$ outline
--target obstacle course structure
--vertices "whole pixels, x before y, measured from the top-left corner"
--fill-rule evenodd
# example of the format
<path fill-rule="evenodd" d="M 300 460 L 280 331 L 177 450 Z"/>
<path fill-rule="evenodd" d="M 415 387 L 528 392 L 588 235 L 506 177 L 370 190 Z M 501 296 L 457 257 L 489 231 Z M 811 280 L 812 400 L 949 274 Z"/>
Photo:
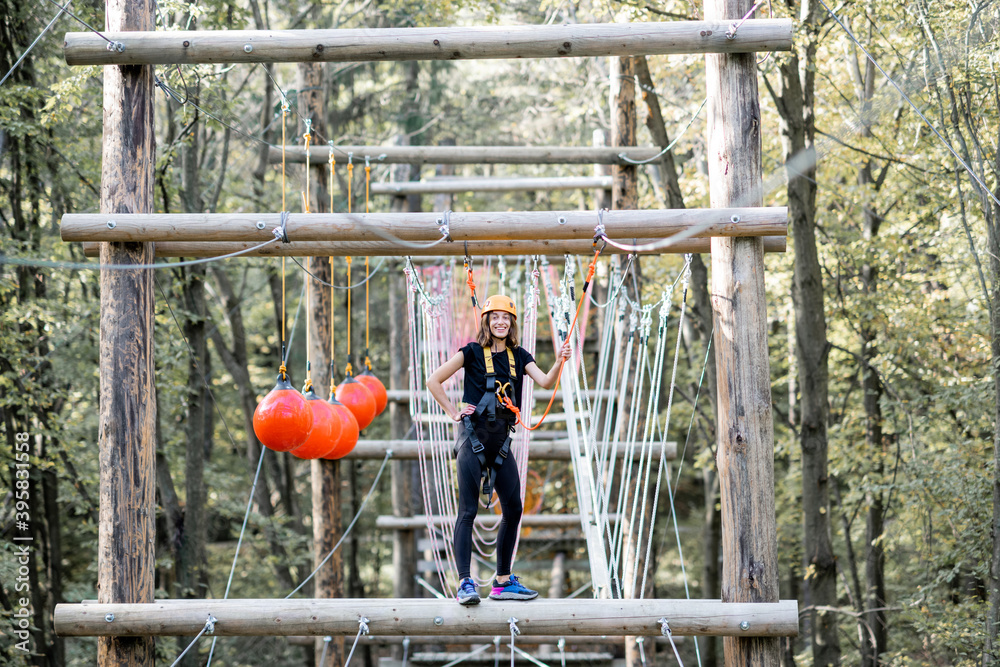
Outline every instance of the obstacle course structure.
<path fill-rule="evenodd" d="M 106 35 L 115 48 L 89 34 L 67 34 L 66 59 L 71 65 L 104 64 L 105 135 L 100 215 L 86 221 L 96 236 L 72 238 L 99 242 L 102 265 L 145 265 L 153 262 L 157 243 L 252 243 L 273 233 L 274 224 L 256 225 L 266 214 L 244 216 L 229 237 L 194 224 L 192 216 L 174 216 L 160 235 L 147 235 L 129 224 L 153 219 L 153 63 L 326 61 L 593 56 L 705 52 L 707 65 L 709 170 L 712 209 L 738 210 L 702 236 L 711 236 L 719 398 L 718 456 L 723 522 L 723 584 L 721 601 L 593 600 L 546 600 L 517 608 L 521 632 L 588 634 L 645 634 L 668 623 L 672 633 L 724 635 L 727 665 L 778 665 L 778 636 L 797 633 L 797 604 L 779 600 L 774 507 L 773 445 L 763 263 L 764 237 L 784 234 L 783 214 L 761 207 L 760 121 L 755 52 L 790 48 L 792 32 L 789 20 L 744 20 L 751 5 L 744 0 L 706 0 L 704 22 L 494 28 L 298 31 L 154 32 L 154 3 L 150 0 L 108 1 Z M 217 634 L 352 634 L 369 624 L 376 634 L 440 634 L 501 632 L 514 616 L 505 605 L 485 605 L 473 614 L 449 602 L 400 600 L 153 601 L 154 544 L 155 412 L 152 270 L 105 270 L 101 272 L 100 437 L 101 496 L 98 557 L 98 604 L 58 605 L 55 628 L 62 634 L 99 635 L 99 665 L 153 665 L 153 634 L 195 634 L 210 627 Z M 468 240 L 502 244 L 524 241 L 517 252 L 565 252 L 542 242 L 559 226 L 517 225 L 528 214 L 507 214 L 504 224 Z M 297 224 L 280 225 L 294 243 L 338 243 L 336 231 L 350 230 L 350 219 L 331 216 L 311 227 L 292 215 Z M 655 224 L 656 212 L 614 212 L 634 219 L 628 238 L 659 239 L 667 229 Z M 418 239 L 446 237 L 435 219 L 407 231 Z M 742 223 L 756 214 L 772 216 L 768 234 Z M 719 215 L 710 211 L 684 213 L 703 222 Z M 368 236 L 357 226 L 358 242 L 383 242 Z M 449 235 L 467 232 L 456 219 Z"/>

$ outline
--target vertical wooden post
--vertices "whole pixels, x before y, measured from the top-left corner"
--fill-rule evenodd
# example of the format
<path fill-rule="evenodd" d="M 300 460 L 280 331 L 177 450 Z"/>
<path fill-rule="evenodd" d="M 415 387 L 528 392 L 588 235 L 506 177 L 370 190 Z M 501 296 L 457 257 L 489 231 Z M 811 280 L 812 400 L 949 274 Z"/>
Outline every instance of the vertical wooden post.
<path fill-rule="evenodd" d="M 611 59 L 611 112 L 613 146 L 634 146 L 636 142 L 636 110 L 634 65 L 631 57 L 616 57 Z M 613 185 L 612 196 L 612 209 L 636 209 L 638 204 L 637 191 L 637 168 L 631 165 L 613 165 L 612 170 Z"/>
<path fill-rule="evenodd" d="M 342 534 L 341 505 L 340 461 L 311 460 L 312 511 L 314 566 L 318 566 L 336 544 Z M 334 316 L 329 289 L 320 282 L 333 283 L 333 278 L 329 258 L 309 258 L 307 266 L 316 279 L 311 285 L 313 306 L 309 313 L 312 336 L 310 353 L 314 391 L 324 398 L 328 396 L 331 382 L 330 369 L 330 327 Z M 298 68 L 299 105 L 301 116 L 312 120 L 312 145 L 316 146 L 317 138 L 326 136 L 322 83 L 323 65 L 318 63 L 302 63 Z M 339 549 L 316 575 L 314 593 L 315 598 L 334 598 L 343 597 L 342 561 Z M 318 213 L 329 212 L 328 164 L 325 159 L 312 162 L 310 210 Z M 335 637 L 327 649 L 325 663 L 319 664 L 323 650 L 323 638 L 317 638 L 315 646 L 315 659 L 317 667 L 338 667 L 343 664 L 343 637 Z M 295 192 L 300 187 L 292 186 Z"/>
<path fill-rule="evenodd" d="M 779 598 L 773 467 L 773 434 L 762 240 L 748 238 L 712 238 L 712 298 L 716 321 L 715 342 L 719 394 L 718 399 L 717 458 L 720 483 L 723 548 L 722 594 L 723 602 L 777 602 Z M 761 206 L 761 131 L 755 54 L 711 55 L 706 55 L 708 151 L 711 206 Z M 774 666 L 781 664 L 778 638 L 728 638 L 724 639 L 725 665 Z M 705 0 L 706 20 L 739 20 L 752 6 L 751 0 Z"/>
<path fill-rule="evenodd" d="M 102 270 L 101 275 L 99 458 L 100 466 L 100 512 L 98 542 L 98 600 L 103 603 L 128 603 L 153 602 L 154 591 L 155 539 L 155 429 L 156 415 L 153 328 L 154 303 L 152 270 Z M 152 66 L 105 66 L 104 71 L 104 130 L 101 196 L 101 211 L 111 218 L 117 213 L 152 213 L 155 152 Z M 98 663 L 101 667 L 154 665 L 154 640 L 149 637 L 101 637 L 98 642 Z M 109 32 L 154 30 L 153 0 L 107 0 L 106 27 Z M 99 257 L 102 264 L 144 264 L 154 262 L 153 243 L 103 243 Z"/>
<path fill-rule="evenodd" d="M 406 280 L 398 266 L 393 266 L 389 273 L 388 284 L 389 291 L 388 302 L 390 325 L 390 389 L 409 390 L 409 362 L 408 337 Z M 393 596 L 397 598 L 410 598 L 415 596 L 415 579 L 417 563 L 416 534 L 415 530 L 395 530 L 393 534 Z M 413 484 L 414 461 L 393 460 L 391 464 L 392 480 L 391 502 L 394 516 L 404 517 L 413 515 L 411 503 Z M 406 439 L 412 425 L 408 403 L 392 402 L 390 406 L 390 434 L 393 439 Z M 403 659 L 401 651 L 398 659 Z"/>
<path fill-rule="evenodd" d="M 611 189 L 606 189 L 600 188 L 593 191 L 594 205 L 595 209 L 611 208 L 612 194 Z M 603 147 L 607 145 L 607 139 L 604 130 L 600 129 L 595 129 L 592 134 L 592 144 L 596 147 Z M 596 164 L 593 167 L 593 175 L 596 177 L 603 177 L 612 176 L 612 165 Z"/>
<path fill-rule="evenodd" d="M 448 193 L 441 193 L 434 197 L 433 211 L 441 211 L 453 209 L 454 194 Z M 454 176 L 456 167 L 452 164 L 439 164 L 435 166 L 435 177 L 445 177 Z M 438 145 L 445 146 L 454 146 L 456 143 L 455 138 L 449 137 L 441 140 Z"/>

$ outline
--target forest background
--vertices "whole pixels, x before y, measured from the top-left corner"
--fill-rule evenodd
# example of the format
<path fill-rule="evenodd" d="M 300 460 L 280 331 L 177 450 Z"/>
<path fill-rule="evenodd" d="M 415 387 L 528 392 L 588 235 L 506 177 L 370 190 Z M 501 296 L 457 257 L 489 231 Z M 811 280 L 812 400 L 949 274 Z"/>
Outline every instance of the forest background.
<path fill-rule="evenodd" d="M 998 241 L 999 5 L 991 0 L 837 3 L 792 0 L 769 8 L 796 21 L 794 51 L 759 57 L 766 204 L 790 206 L 789 251 L 766 257 L 782 598 L 800 600 L 801 636 L 783 644 L 785 664 L 993 665 L 998 589 L 997 385 L 1000 362 L 1000 248 Z M 96 642 L 54 638 L 50 620 L 54 603 L 96 598 L 98 332 L 99 272 L 59 263 L 97 262 L 58 238 L 62 213 L 98 211 L 102 123 L 100 67 L 69 68 L 61 58 L 61 33 L 87 29 L 65 14 L 33 45 L 60 10 L 53 2 L 0 2 L 0 236 L 0 495 L 1 661 L 37 665 L 93 665 Z M 260 448 L 247 424 L 250 410 L 274 379 L 281 280 L 275 260 L 243 259 L 156 272 L 157 456 L 157 586 L 161 597 L 222 597 Z M 610 130 L 608 59 L 329 64 L 320 71 L 327 141 L 340 144 L 590 145 L 594 130 Z M 268 144 L 280 144 L 281 98 L 291 102 L 290 142 L 302 143 L 297 66 L 205 66 L 157 67 L 155 207 L 164 212 L 275 211 L 280 204 L 280 169 L 266 160 Z M 166 0 L 158 4 L 158 29 L 327 28 L 699 19 L 702 8 L 679 0 L 515 3 L 404 0 L 276 3 Z M 719 598 L 717 493 L 711 399 L 692 410 L 697 395 L 713 399 L 712 363 L 701 382 L 712 318 L 707 308 L 707 257 L 695 259 L 678 383 L 679 406 L 669 435 L 684 446 L 676 498 L 692 595 Z M 639 207 L 707 207 L 703 56 L 635 58 L 640 145 L 675 145 L 663 163 L 640 168 Z M 234 597 L 281 597 L 312 568 L 309 464 L 267 453 L 234 586 Z M 344 548 L 347 596 L 389 596 L 392 537 L 374 528 L 374 516 L 392 512 L 385 481 Z M 34 654 L 26 655 L 14 647 L 16 450 L 19 433 L 29 433 L 32 549 L 29 566 Z M 455 210 L 594 209 L 591 192 L 456 196 Z M 308 664 L 309 653 L 275 638 L 219 641 L 219 664 Z M 388 370 L 389 293 L 402 268 L 393 260 L 372 280 L 372 359 L 377 373 Z M 379 462 L 353 462 L 342 465 L 344 521 L 354 516 Z M 683 596 L 678 549 L 665 539 L 651 595 Z M 642 258 L 643 293 L 655 296 L 680 268 L 679 257 Z M 464 175 L 590 175 L 592 167 L 469 167 L 455 170 Z M 546 512 L 572 511 L 571 477 L 554 474 Z M 89 1 L 71 7 L 80 20 L 103 28 L 103 3 Z M 163 640 L 156 649 L 171 662 L 187 642 Z M 304 272 L 291 265 L 288 292 L 300 295 Z M 701 660 L 715 665 L 717 645 L 706 641 Z M 365 435 L 388 438 L 388 424 L 376 422 Z M 303 368 L 302 351 L 294 346 L 289 367 Z M 373 178 L 388 181 L 390 168 L 376 165 Z M 682 645 L 687 665 L 695 659 L 690 641 Z M 404 205 L 435 209 L 430 197 Z M 412 167 L 409 179 L 434 175 Z M 337 308 L 340 332 L 348 314 Z"/>

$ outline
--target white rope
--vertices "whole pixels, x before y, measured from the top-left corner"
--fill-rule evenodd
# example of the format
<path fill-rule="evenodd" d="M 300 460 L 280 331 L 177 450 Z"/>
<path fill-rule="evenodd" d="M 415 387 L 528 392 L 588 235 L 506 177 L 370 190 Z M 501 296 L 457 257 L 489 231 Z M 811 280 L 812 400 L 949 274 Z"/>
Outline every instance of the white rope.
<path fill-rule="evenodd" d="M 510 663 L 511 667 L 514 667 L 515 659 L 515 637 L 521 633 L 516 624 L 518 619 L 512 616 L 508 619 L 510 636 Z"/>
<path fill-rule="evenodd" d="M 679 356 L 681 337 L 684 327 L 686 308 L 686 300 L 690 268 L 691 255 L 687 255 L 682 280 L 683 292 L 681 301 L 672 371 L 669 389 L 667 408 L 662 433 L 660 452 L 660 460 L 657 470 L 657 480 L 654 490 L 650 528 L 644 565 L 642 584 L 640 590 L 640 600 L 644 595 L 653 539 L 653 531 L 658 506 L 662 472 L 665 462 L 665 449 L 670 422 Z M 676 516 L 674 518 L 676 529 Z M 658 373 L 658 378 L 663 374 Z M 665 318 L 661 311 L 661 317 Z M 686 572 L 684 578 L 686 584 Z"/>
<path fill-rule="evenodd" d="M 266 450 L 262 448 L 258 459 L 258 463 L 250 491 L 246 510 L 231 567 L 223 599 L 227 599 L 229 594 L 239 554 L 253 502 L 254 496 Z M 210 667 L 218 637 L 214 637 L 211 645 L 206 667 Z"/>
<path fill-rule="evenodd" d="M 409 637 L 404 637 L 402 641 L 403 653 L 401 664 L 401 667 L 407 667 L 409 649 L 411 641 Z M 321 663 L 320 667 L 324 667 Z"/>
<path fill-rule="evenodd" d="M 343 666 L 345 667 L 349 667 L 351 659 L 354 653 L 362 634 L 367 635 L 369 634 L 369 628 L 367 624 L 369 620 L 365 617 L 361 617 L 359 620 L 359 628 L 351 648 Z"/>
<path fill-rule="evenodd" d="M 683 667 L 683 663 L 673 638 L 671 629 L 670 631 L 668 620 L 664 617 L 660 617 L 659 621 L 661 624 L 661 634 L 666 637 L 667 637 L 672 648 L 676 659 L 680 667 Z M 700 664 L 700 658 L 699 660 L 699 666 Z"/>
<path fill-rule="evenodd" d="M 202 629 L 192 640 L 187 646 L 177 657 L 173 662 L 170 667 L 175 667 L 179 664 L 181 660 L 202 636 L 207 633 L 212 634 L 214 631 L 215 624 L 217 620 L 213 615 L 209 614 L 204 627 Z"/>
<path fill-rule="evenodd" d="M 325 667 L 326 663 L 325 662 L 329 647 L 332 640 L 332 637 L 328 635 L 323 638 L 323 648 L 318 665 L 321 667 Z"/>

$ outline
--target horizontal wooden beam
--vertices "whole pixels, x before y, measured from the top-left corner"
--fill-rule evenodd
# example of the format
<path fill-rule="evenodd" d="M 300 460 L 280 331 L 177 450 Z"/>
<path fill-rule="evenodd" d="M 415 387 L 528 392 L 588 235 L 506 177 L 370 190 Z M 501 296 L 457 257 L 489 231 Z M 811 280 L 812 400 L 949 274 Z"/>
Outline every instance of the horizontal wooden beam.
<path fill-rule="evenodd" d="M 569 640 L 576 635 L 613 635 L 642 636 L 660 632 L 662 618 L 667 620 L 674 635 L 759 636 L 795 636 L 798 632 L 798 605 L 794 599 L 771 603 L 724 603 L 718 600 L 537 599 L 528 604 L 517 601 L 493 601 L 470 608 L 457 605 L 453 600 L 371 599 L 292 599 L 164 600 L 140 604 L 58 604 L 54 611 L 55 632 L 62 636 L 194 636 L 203 630 L 210 614 L 215 618 L 214 636 L 356 635 L 363 617 L 372 635 L 431 635 L 447 637 L 468 634 L 509 636 L 509 619 L 515 616 L 521 635 L 561 635 Z"/>
<path fill-rule="evenodd" d="M 341 145 L 332 147 L 319 145 L 311 147 L 309 152 L 311 163 L 326 164 L 332 149 L 337 164 L 342 166 L 350 157 L 358 164 L 367 159 L 376 164 L 453 164 L 524 164 L 528 165 L 551 164 L 597 164 L 626 165 L 628 161 L 641 162 L 655 159 L 662 151 L 659 147 L 614 146 L 575 147 L 553 146 L 370 146 Z M 306 152 L 303 146 L 285 146 L 284 157 L 286 163 L 305 163 Z M 269 148 L 268 159 L 271 163 L 280 164 L 282 160 L 281 146 Z"/>
<path fill-rule="evenodd" d="M 410 655 L 407 661 L 413 664 L 430 665 L 443 665 L 459 660 L 467 664 L 496 664 L 495 651 L 491 650 L 470 656 L 468 652 L 417 652 Z M 541 661 L 550 660 L 565 664 L 584 664 L 612 665 L 613 654 L 608 652 L 574 652 L 553 652 L 532 656 Z M 387 667 L 393 663 L 385 664 L 381 660 L 378 667 Z M 527 660 L 521 661 L 517 655 L 518 661 L 524 664 Z M 401 660 L 397 667 L 403 667 Z"/>
<path fill-rule="evenodd" d="M 385 195 L 402 196 L 416 194 L 429 194 L 477 192 L 513 192 L 552 191 L 586 189 L 612 189 L 612 177 L 596 177 L 548 177 L 492 178 L 488 177 L 468 178 L 439 178 L 422 181 L 406 181 L 386 183 L 373 183 L 370 189 L 371 195 Z"/>
<path fill-rule="evenodd" d="M 599 221 L 603 224 L 609 238 L 627 243 L 636 238 L 661 238 L 688 232 L 699 238 L 785 235 L 787 228 L 787 207 L 757 207 L 743 208 L 628 210 L 605 211 L 601 218 L 592 211 L 454 212 L 447 215 L 441 213 L 289 213 L 285 226 L 287 237 L 294 242 L 398 242 L 425 244 L 440 240 L 445 230 L 456 243 L 467 241 L 592 240 Z M 63 241 L 134 242 L 241 242 L 262 243 L 275 239 L 274 231 L 281 226 L 281 213 L 225 213 L 218 214 L 67 214 L 62 217 L 61 232 Z"/>
<path fill-rule="evenodd" d="M 448 637 L 429 635 L 376 635 L 370 634 L 360 636 L 359 642 L 376 645 L 397 645 L 408 639 L 412 645 L 428 644 L 459 645 L 492 644 L 496 635 L 464 635 Z M 518 636 L 516 641 L 519 646 L 529 645 L 534 646 L 545 644 L 558 644 L 560 639 L 565 639 L 568 645 L 618 644 L 625 640 L 625 635 L 536 635 Z M 316 636 L 287 636 L 288 642 L 294 645 L 314 645 Z M 669 640 L 656 629 L 643 636 L 668 645 Z M 509 639 L 509 629 L 507 634 L 499 636 Z M 351 635 L 352 639 L 357 633 L 356 629 Z"/>
<path fill-rule="evenodd" d="M 417 441 L 411 440 L 362 440 L 358 441 L 355 447 L 345 458 L 356 459 L 382 459 L 390 448 L 394 459 L 419 459 L 419 447 Z M 532 440 L 529 445 L 529 457 L 534 460 L 554 460 L 567 461 L 571 459 L 570 440 L 562 439 L 560 440 Z M 667 442 L 665 456 L 669 460 L 676 459 L 677 449 L 677 442 Z M 628 443 L 622 442 L 618 445 L 617 454 L 619 458 L 624 457 Z M 429 444 L 425 444 L 424 448 L 429 448 Z"/>
<path fill-rule="evenodd" d="M 791 19 L 757 19 L 744 22 L 731 40 L 727 35 L 731 23 L 719 21 L 679 21 L 656 23 L 631 23 L 359 29 L 170 31 L 105 32 L 103 36 L 90 32 L 73 32 L 65 34 L 64 53 L 68 65 L 130 65 L 218 63 L 339 62 L 533 58 L 584 57 L 702 53 L 742 53 L 790 50 L 793 32 Z M 117 48 L 109 48 L 109 39 Z"/>
<path fill-rule="evenodd" d="M 370 242 L 292 242 L 287 244 L 275 243 L 244 253 L 242 257 L 317 256 L 382 256 L 401 257 L 409 255 L 415 257 L 459 257 L 465 254 L 465 243 L 442 243 L 430 248 L 414 248 L 386 241 Z M 468 242 L 468 253 L 473 257 L 502 255 L 513 256 L 548 255 L 558 259 L 563 255 L 593 255 L 592 242 L 579 240 L 559 241 L 536 241 L 492 241 Z M 246 250 L 260 245 L 254 242 L 157 242 L 155 249 L 156 257 L 216 257 Z M 710 239 L 688 238 L 661 249 L 640 251 L 639 255 L 649 255 L 710 252 Z M 763 236 L 765 252 L 786 252 L 787 238 L 783 236 Z M 96 242 L 84 242 L 84 254 L 89 257 L 98 257 L 100 244 Z M 628 240 L 637 245 L 656 242 L 661 239 L 640 238 Z M 626 254 L 610 245 L 604 250 L 604 254 Z"/>
<path fill-rule="evenodd" d="M 410 390 L 398 389 L 387 389 L 387 399 L 389 402 L 410 403 L 412 393 Z M 535 402 L 542 401 L 546 402 L 551 398 L 553 393 L 557 393 L 556 400 L 561 401 L 562 397 L 562 393 L 558 391 L 555 392 L 551 389 L 543 389 L 536 386 L 532 393 Z M 616 400 L 618 393 L 610 390 L 597 390 L 591 389 L 582 393 L 592 400 L 599 398 L 612 398 Z M 453 391 L 455 401 L 460 400 L 461 392 Z M 545 344 L 550 344 L 550 339 L 545 339 Z M 536 432 L 536 436 L 545 432 Z M 538 338 L 539 342 L 544 339 Z"/>
<path fill-rule="evenodd" d="M 581 524 L 580 514 L 523 514 L 520 527 L 545 528 L 579 528 Z M 410 517 L 399 517 L 388 515 L 376 517 L 376 528 L 391 530 L 411 530 L 425 528 L 429 518 L 425 515 L 418 515 Z M 501 515 L 479 514 L 476 518 L 476 524 L 486 529 L 491 529 L 498 526 Z M 433 516 L 433 525 L 442 525 L 455 522 L 453 518 L 441 516 Z M 609 515 L 608 520 L 613 523 L 617 521 L 618 515 Z"/>

